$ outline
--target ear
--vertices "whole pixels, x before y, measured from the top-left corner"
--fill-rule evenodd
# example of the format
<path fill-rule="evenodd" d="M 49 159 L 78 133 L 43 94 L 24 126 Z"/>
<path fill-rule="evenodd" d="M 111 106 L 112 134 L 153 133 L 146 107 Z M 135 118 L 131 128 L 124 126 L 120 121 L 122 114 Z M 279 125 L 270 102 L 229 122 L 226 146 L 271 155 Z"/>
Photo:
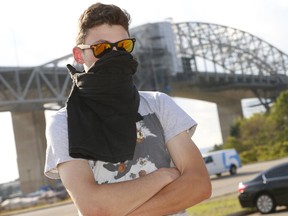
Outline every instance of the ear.
<path fill-rule="evenodd" d="M 82 55 L 82 50 L 80 48 L 76 47 L 74 47 L 73 50 L 73 55 L 76 62 L 80 64 L 84 64 L 84 61 Z"/>

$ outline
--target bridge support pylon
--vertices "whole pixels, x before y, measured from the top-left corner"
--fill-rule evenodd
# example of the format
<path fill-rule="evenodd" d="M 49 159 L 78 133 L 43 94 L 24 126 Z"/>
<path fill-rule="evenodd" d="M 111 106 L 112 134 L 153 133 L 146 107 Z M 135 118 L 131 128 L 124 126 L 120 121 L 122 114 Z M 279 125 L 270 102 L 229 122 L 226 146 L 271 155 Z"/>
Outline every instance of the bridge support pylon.
<path fill-rule="evenodd" d="M 36 191 L 40 187 L 44 185 L 48 185 L 49 181 L 43 174 L 45 159 L 46 144 L 45 133 L 45 119 L 44 110 L 39 111 L 17 112 L 11 112 L 13 125 L 14 133 L 17 155 L 17 159 L 20 182 L 21 182 L 21 189 L 24 194 Z"/>
<path fill-rule="evenodd" d="M 217 104 L 218 115 L 220 124 L 223 142 L 225 142 L 228 137 L 230 134 L 231 130 L 231 126 L 234 125 L 235 121 L 239 118 L 241 118 L 243 117 L 243 113 L 241 105 L 241 101 L 237 101 L 239 102 L 231 103 L 228 105 L 224 105 L 220 103 Z"/>
<path fill-rule="evenodd" d="M 224 143 L 230 134 L 231 125 L 233 126 L 237 118 L 243 118 L 243 113 L 241 103 L 241 99 L 246 98 L 250 98 L 254 96 L 251 91 L 228 90 L 224 91 L 206 91 L 197 87 L 190 85 L 186 83 L 179 83 L 178 85 L 174 84 L 172 87 L 173 90 L 170 95 L 174 97 L 181 97 L 207 101 L 211 102 L 216 103 L 217 107 L 219 120 L 221 131 L 222 139 Z M 214 144 L 219 144 L 218 142 Z"/>

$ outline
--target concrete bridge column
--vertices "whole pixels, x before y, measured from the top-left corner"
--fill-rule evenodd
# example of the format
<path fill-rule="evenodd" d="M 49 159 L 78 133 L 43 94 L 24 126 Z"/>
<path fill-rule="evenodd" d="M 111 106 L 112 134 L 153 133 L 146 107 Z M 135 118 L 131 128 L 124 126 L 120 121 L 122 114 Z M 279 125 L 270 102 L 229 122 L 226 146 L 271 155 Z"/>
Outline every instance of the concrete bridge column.
<path fill-rule="evenodd" d="M 19 174 L 21 185 L 21 189 L 24 194 L 32 192 L 36 190 L 41 186 L 48 184 L 48 179 L 44 176 L 43 172 L 45 160 L 46 143 L 45 134 L 45 118 L 44 111 L 42 110 L 40 111 L 18 112 L 12 112 L 12 119 L 15 139 L 17 155 L 17 159 Z"/>
<path fill-rule="evenodd" d="M 207 101 L 216 103 L 217 105 L 218 113 L 220 124 L 223 142 L 224 142 L 230 134 L 230 129 L 233 124 L 238 117 L 243 117 L 243 113 L 242 109 L 241 100 L 243 98 L 249 98 L 253 97 L 252 91 L 238 90 L 228 90 L 230 89 L 219 91 L 208 91 L 204 89 L 194 86 L 187 81 L 187 84 L 186 82 L 170 85 L 173 90 L 170 95 L 174 97 L 181 97 Z"/>
<path fill-rule="evenodd" d="M 243 115 L 241 103 L 241 101 L 235 102 L 234 100 L 234 103 L 225 104 L 217 103 L 217 106 L 219 119 L 223 141 L 224 143 L 230 134 L 230 130 L 232 125 L 233 125 L 237 118 L 242 117 Z"/>

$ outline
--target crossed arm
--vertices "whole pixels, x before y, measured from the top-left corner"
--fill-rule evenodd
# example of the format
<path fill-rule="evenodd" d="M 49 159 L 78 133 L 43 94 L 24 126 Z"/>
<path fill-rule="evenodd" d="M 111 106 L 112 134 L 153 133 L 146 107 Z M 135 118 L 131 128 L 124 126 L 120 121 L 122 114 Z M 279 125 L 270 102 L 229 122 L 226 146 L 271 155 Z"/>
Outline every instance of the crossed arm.
<path fill-rule="evenodd" d="M 66 188 L 73 200 L 76 206 L 84 216 L 96 215 L 103 216 L 117 215 L 142 216 L 148 215 L 151 216 L 157 216 L 171 214 L 177 212 L 194 205 L 210 197 L 211 193 L 211 186 L 209 177 L 203 160 L 199 151 L 186 132 L 183 132 L 168 141 L 167 146 L 176 168 L 162 168 L 138 179 L 118 183 L 98 185 L 95 181 L 93 174 L 87 162 L 83 160 L 72 161 L 60 164 L 58 167 L 61 179 Z"/>

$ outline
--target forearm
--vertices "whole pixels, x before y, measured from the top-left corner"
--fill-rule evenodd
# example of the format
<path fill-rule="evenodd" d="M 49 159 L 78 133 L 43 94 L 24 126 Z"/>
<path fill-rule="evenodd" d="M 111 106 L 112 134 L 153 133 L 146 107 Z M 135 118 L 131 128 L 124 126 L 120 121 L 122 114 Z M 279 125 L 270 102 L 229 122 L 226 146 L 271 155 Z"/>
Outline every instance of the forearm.
<path fill-rule="evenodd" d="M 60 167 L 62 180 L 77 208 L 79 209 L 83 216 L 98 215 L 104 216 L 117 215 L 117 216 L 126 215 L 144 203 L 152 197 L 165 186 L 179 176 L 178 172 L 171 172 L 171 169 L 161 169 L 137 179 L 124 182 L 109 184 L 104 184 L 98 185 L 95 181 L 93 177 L 91 179 L 91 170 L 87 169 L 85 164 L 77 164 L 77 168 L 80 172 L 78 176 L 71 175 L 74 165 L 70 163 L 64 167 Z"/>
<path fill-rule="evenodd" d="M 186 132 L 182 132 L 167 142 L 167 147 L 175 165 L 181 174 L 179 178 L 176 179 L 162 189 L 154 196 L 130 214 L 128 216 L 155 216 L 171 214 L 181 211 L 198 203 L 210 197 L 211 193 L 211 184 L 209 176 L 200 152 Z"/>
<path fill-rule="evenodd" d="M 134 180 L 127 181 L 119 183 L 106 184 L 102 185 L 98 185 L 95 188 L 95 192 L 92 200 L 97 203 L 106 211 L 107 209 L 109 213 L 106 215 L 125 215 L 130 212 L 136 209 L 152 197 L 168 184 L 171 180 L 164 175 L 160 172 L 155 172 L 144 177 Z"/>
<path fill-rule="evenodd" d="M 193 175 L 186 172 L 174 181 L 166 186 L 150 199 L 134 211 L 127 215 L 132 216 L 155 216 L 171 214 L 184 210 L 210 197 L 211 186 L 209 181 L 202 178 L 201 179 L 201 175 Z"/>

